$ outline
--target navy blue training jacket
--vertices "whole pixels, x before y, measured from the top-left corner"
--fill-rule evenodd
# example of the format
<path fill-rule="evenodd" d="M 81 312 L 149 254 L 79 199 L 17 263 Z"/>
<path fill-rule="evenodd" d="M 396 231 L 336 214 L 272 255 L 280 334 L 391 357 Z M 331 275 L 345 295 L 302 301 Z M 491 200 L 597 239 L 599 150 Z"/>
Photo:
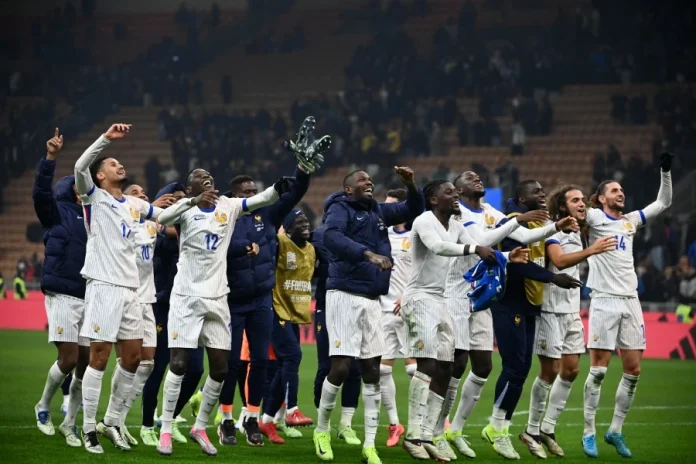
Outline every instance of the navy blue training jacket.
<path fill-rule="evenodd" d="M 422 192 L 419 188 L 417 192 L 409 192 L 406 201 L 395 203 L 380 203 L 374 200 L 363 202 L 350 200 L 344 192 L 333 193 L 325 202 L 324 244 L 330 255 L 329 273 L 327 281 L 327 290 L 335 289 L 374 298 L 388 293 L 391 272 L 382 271 L 375 265 L 366 260 L 363 253 L 370 251 L 391 259 L 391 247 L 387 230 L 389 226 L 411 221 L 424 211 L 425 204 Z"/>
<path fill-rule="evenodd" d="M 81 206 L 76 203 L 77 198 L 73 190 L 75 180 L 74 176 L 68 176 L 61 179 L 56 183 L 55 190 L 52 186 L 57 162 L 42 158 L 37 171 L 32 194 L 35 212 L 44 229 L 45 259 L 41 287 L 43 292 L 69 295 L 84 300 L 86 283 L 80 272 L 84 264 L 86 252 L 87 235 Z"/>
<path fill-rule="evenodd" d="M 177 272 L 177 266 L 179 255 L 179 244 L 177 239 L 168 237 L 164 234 L 159 234 L 157 238 L 153 260 L 154 276 L 158 309 L 159 310 L 168 308 L 171 293 L 173 286 L 174 278 Z M 166 194 L 171 194 L 178 190 L 182 189 L 181 184 L 175 183 L 170 183 L 157 192 L 156 199 Z"/>
<path fill-rule="evenodd" d="M 315 296 L 316 304 L 316 308 L 321 309 L 325 308 L 326 304 L 326 284 L 328 276 L 329 262 L 329 254 L 325 247 L 323 239 L 324 231 L 324 225 L 314 230 L 311 238 L 311 242 L 314 247 L 318 264 L 315 270 L 314 275 L 316 282 Z"/>
<path fill-rule="evenodd" d="M 241 216 L 236 222 L 227 256 L 227 275 L 230 292 L 227 296 L 231 312 L 244 312 L 254 309 L 258 305 L 271 308 L 272 302 L 272 291 L 275 285 L 275 278 L 277 246 L 277 231 L 286 215 L 297 205 L 309 188 L 310 176 L 297 168 L 294 174 L 296 179 L 290 191 L 285 194 L 274 204 L 254 211 L 249 214 Z M 259 247 L 259 255 L 252 257 L 247 255 L 246 247 L 251 245 L 255 242 Z"/>

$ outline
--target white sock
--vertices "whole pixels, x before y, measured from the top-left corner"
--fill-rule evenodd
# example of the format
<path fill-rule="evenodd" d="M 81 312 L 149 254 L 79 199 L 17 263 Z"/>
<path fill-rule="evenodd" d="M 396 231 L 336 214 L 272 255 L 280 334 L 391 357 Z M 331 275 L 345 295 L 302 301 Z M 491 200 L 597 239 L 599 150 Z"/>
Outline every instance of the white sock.
<path fill-rule="evenodd" d="M 297 406 L 293 407 L 287 410 L 287 414 L 291 414 L 295 412 L 295 411 L 299 409 L 298 408 Z"/>
<path fill-rule="evenodd" d="M 362 389 L 362 396 L 364 411 L 365 438 L 363 445 L 365 447 L 375 447 L 375 439 L 379 423 L 381 399 L 380 383 L 374 384 L 363 384 Z"/>
<path fill-rule="evenodd" d="M 382 395 L 382 403 L 388 415 L 390 425 L 395 425 L 399 424 L 398 412 L 397 410 L 395 384 L 392 374 L 393 370 L 391 366 L 380 364 L 380 387 Z"/>
<path fill-rule="evenodd" d="M 639 376 L 624 374 L 617 389 L 615 400 L 615 406 L 613 418 L 609 430 L 616 433 L 621 433 L 623 423 L 628 413 L 633 402 Z"/>
<path fill-rule="evenodd" d="M 476 376 L 472 371 L 470 371 L 464 382 L 460 396 L 460 400 L 450 428 L 454 432 L 460 432 L 463 428 L 466 421 L 476 405 L 480 397 L 483 388 L 487 379 Z"/>
<path fill-rule="evenodd" d="M 277 412 L 274 418 L 274 422 L 279 423 L 284 423 L 285 419 L 287 415 L 287 410 L 285 405 L 284 405 L 280 407 L 280 408 Z"/>
<path fill-rule="evenodd" d="M 316 428 L 317 432 L 329 432 L 330 417 L 332 412 L 336 405 L 337 397 L 341 389 L 341 386 L 336 386 L 332 384 L 326 378 L 323 383 L 318 411 L 317 426 Z"/>
<path fill-rule="evenodd" d="M 232 411 L 222 411 L 221 409 L 221 412 L 223 420 L 233 420 L 233 416 Z"/>
<path fill-rule="evenodd" d="M 82 380 L 73 375 L 69 391 L 67 408 L 67 412 L 62 423 L 71 427 L 75 425 L 75 420 L 82 402 Z"/>
<path fill-rule="evenodd" d="M 224 382 L 219 382 L 215 381 L 209 376 L 208 376 L 202 390 L 202 399 L 200 408 L 196 420 L 194 428 L 196 430 L 204 430 L 208 424 L 210 413 L 214 410 L 220 395 L 222 388 Z M 256 417 L 258 418 L 258 413 Z"/>
<path fill-rule="evenodd" d="M 124 405 L 121 414 L 121 419 L 120 423 L 121 427 L 125 426 L 126 418 L 134 403 L 142 394 L 144 386 L 154 368 L 154 360 L 144 360 L 146 361 L 141 361 L 136 371 L 132 387 L 131 392 Z"/>
<path fill-rule="evenodd" d="M 538 436 L 540 433 L 541 420 L 546 409 L 547 398 L 548 398 L 551 387 L 547 382 L 540 378 L 536 377 L 531 389 L 530 398 L 530 406 L 528 420 L 527 432 L 532 435 Z"/>
<path fill-rule="evenodd" d="M 131 373 L 122 368 L 120 364 L 118 364 L 114 373 L 112 383 L 113 387 L 106 412 L 104 418 L 104 424 L 108 426 L 120 426 L 121 422 L 121 414 L 126 403 L 131 393 L 135 376 L 135 373 Z"/>
<path fill-rule="evenodd" d="M 584 386 L 584 436 L 596 434 L 595 423 L 595 419 L 600 398 L 601 386 L 607 371 L 607 367 L 591 367 Z"/>
<path fill-rule="evenodd" d="M 555 428 L 557 421 L 565 406 L 571 390 L 572 382 L 565 380 L 558 376 L 552 385 L 549 397 L 547 410 L 541 425 L 541 431 L 546 434 L 551 434 L 555 433 Z"/>
<path fill-rule="evenodd" d="M 58 366 L 57 360 L 49 369 L 45 385 L 39 404 L 39 409 L 43 411 L 49 410 L 51 401 L 57 391 L 69 373 L 63 373 Z"/>
<path fill-rule="evenodd" d="M 411 378 L 413 377 L 417 370 L 417 364 L 413 363 L 415 364 L 409 364 L 405 366 L 405 368 L 407 375 Z"/>
<path fill-rule="evenodd" d="M 406 437 L 410 439 L 421 439 L 421 427 L 423 420 L 424 410 L 426 406 L 428 398 L 431 377 L 421 372 L 416 372 L 412 377 L 409 388 L 409 405 L 407 431 Z"/>
<path fill-rule="evenodd" d="M 96 431 L 96 415 L 101 391 L 104 372 L 92 368 L 88 366 L 83 377 L 82 392 L 82 398 L 84 410 L 83 413 L 83 431 L 86 433 Z"/>
<path fill-rule="evenodd" d="M 172 423 L 177 402 L 179 398 L 182 383 L 184 376 L 182 375 L 177 375 L 170 371 L 168 371 L 164 382 L 162 411 L 159 420 L 160 418 L 162 424 L 161 429 L 161 433 L 172 433 Z"/>
<path fill-rule="evenodd" d="M 421 432 L 421 439 L 424 441 L 432 441 L 434 430 L 443 408 L 444 398 L 433 391 L 429 391 L 426 406 L 426 413 L 422 423 Z"/>
<path fill-rule="evenodd" d="M 446 395 L 445 395 L 441 413 L 436 424 L 434 431 L 434 436 L 437 437 L 444 435 L 445 431 L 445 423 L 453 406 L 456 399 L 459 384 L 460 380 L 453 377 L 450 381 Z"/>
<path fill-rule="evenodd" d="M 490 424 L 498 431 L 501 431 L 507 427 L 509 427 L 509 421 L 505 419 L 507 411 L 498 407 L 494 406 L 492 416 L 490 420 Z"/>
<path fill-rule="evenodd" d="M 262 416 L 261 422 L 265 424 L 272 423 L 274 422 L 274 417 L 272 417 L 269 415 L 264 413 Z"/>
<path fill-rule="evenodd" d="M 63 401 L 62 406 L 67 407 L 69 403 L 70 397 L 69 393 L 68 395 L 63 395 Z"/>
<path fill-rule="evenodd" d="M 355 413 L 356 409 L 351 407 L 344 407 L 341 411 L 341 416 L 339 424 L 341 428 L 348 428 L 352 427 L 352 420 Z"/>

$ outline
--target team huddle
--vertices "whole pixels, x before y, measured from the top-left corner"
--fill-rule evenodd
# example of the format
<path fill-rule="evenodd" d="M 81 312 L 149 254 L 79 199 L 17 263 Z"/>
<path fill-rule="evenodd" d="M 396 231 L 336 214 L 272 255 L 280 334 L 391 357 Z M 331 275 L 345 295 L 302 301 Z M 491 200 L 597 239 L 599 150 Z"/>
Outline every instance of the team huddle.
<path fill-rule="evenodd" d="M 99 155 L 113 142 L 128 136 L 131 125 L 113 124 L 75 163 L 75 173 L 52 186 L 56 157 L 64 142 L 58 131 L 49 142 L 34 184 L 34 207 L 45 230 L 46 260 L 43 280 L 50 339 L 58 348 L 58 360 L 50 367 L 41 399 L 35 408 L 37 428 L 47 436 L 55 433 L 49 409 L 51 399 L 72 372 L 65 417 L 58 429 L 68 445 L 103 454 L 99 438 L 106 437 L 119 449 L 128 450 L 139 443 L 125 425 L 127 414 L 138 397 L 143 396 L 142 442 L 170 456 L 175 444 L 188 441 L 178 429 L 177 418 L 187 401 L 194 405 L 196 420 L 188 435 L 209 456 L 218 453 L 205 431 L 219 401 L 217 434 L 221 446 L 236 445 L 237 427 L 251 446 L 302 435 L 294 426 L 314 423 L 297 409 L 300 359 L 299 325 L 311 323 L 311 279 L 316 281 L 314 322 L 319 363 L 314 389 L 317 418 L 313 439 L 318 459 L 332 461 L 330 417 L 343 389 L 337 438 L 362 447 L 362 462 L 381 464 L 375 442 L 382 404 L 388 415 L 388 448 L 400 444 L 415 459 L 445 461 L 477 456 L 463 431 L 492 370 L 492 355 L 496 344 L 502 360 L 491 417 L 481 434 L 504 459 L 519 459 L 508 430 L 536 354 L 541 368 L 531 388 L 528 424 L 518 437 L 534 457 L 565 454 L 554 433 L 587 346 L 580 314 L 580 263 L 588 261 L 591 296 L 588 342 L 591 366 L 584 388 L 583 452 L 590 457 L 599 457 L 595 423 L 601 388 L 614 349 L 620 349 L 624 373 L 617 390 L 613 420 L 603 439 L 623 457 L 632 457 L 621 430 L 635 395 L 646 338 L 632 253 L 635 231 L 671 206 L 671 153 L 661 155 L 661 182 L 656 201 L 642 209 L 623 214 L 625 195 L 618 181 L 603 181 L 587 203 L 580 187 L 562 185 L 547 197 L 538 181 L 522 181 L 501 212 L 482 201 L 486 190 L 477 174 L 467 170 L 452 182 L 437 180 L 418 188 L 411 168 L 395 167 L 406 188 L 390 190 L 383 204 L 374 199 L 375 184 L 365 171 L 353 171 L 344 178 L 342 190 L 326 198 L 321 226 L 313 231 L 298 205 L 332 140 L 314 137 L 314 119 L 304 121 L 296 140 L 285 145 L 299 163 L 293 177 L 284 177 L 259 194 L 250 176 L 233 178 L 231 191 L 220 196 L 210 172 L 194 168 L 181 183 L 167 185 L 152 203 L 139 185 L 127 185 L 125 169 L 116 159 Z M 403 359 L 409 379 L 407 423 L 400 423 L 393 374 L 395 359 Z M 118 355 L 104 419 L 96 421 L 104 373 L 113 345 Z M 364 437 L 361 441 L 350 425 L 361 394 L 364 408 Z M 233 423 L 232 408 L 237 383 L 244 405 L 238 424 Z M 153 425 L 159 388 L 164 381 L 159 437 Z M 204 348 L 209 358 L 208 376 L 199 392 Z M 84 409 L 81 433 L 74 424 L 80 408 Z"/>

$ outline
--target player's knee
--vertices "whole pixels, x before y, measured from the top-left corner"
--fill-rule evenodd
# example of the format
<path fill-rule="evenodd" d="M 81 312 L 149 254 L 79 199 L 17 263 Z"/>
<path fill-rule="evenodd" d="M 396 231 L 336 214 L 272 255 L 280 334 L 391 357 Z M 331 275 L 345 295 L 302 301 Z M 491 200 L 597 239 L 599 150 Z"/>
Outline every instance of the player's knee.
<path fill-rule="evenodd" d="M 226 363 L 222 363 L 214 366 L 212 364 L 210 367 L 210 371 L 209 375 L 214 381 L 219 382 L 223 382 L 227 375 L 228 369 Z"/>
<path fill-rule="evenodd" d="M 624 374 L 626 374 L 634 376 L 639 376 L 641 373 L 641 367 L 639 363 L 632 363 L 624 366 Z"/>
<path fill-rule="evenodd" d="M 466 370 L 466 364 L 467 366 L 466 358 L 462 359 L 455 357 L 452 372 L 453 377 L 457 378 L 461 378 L 464 374 Z"/>
<path fill-rule="evenodd" d="M 374 365 L 364 366 L 361 370 L 363 382 L 367 384 L 374 384 L 379 383 L 380 375 L 380 371 L 379 364 L 375 363 Z"/>
<path fill-rule="evenodd" d="M 480 378 L 487 379 L 492 371 L 492 362 L 488 361 L 480 361 L 475 363 L 473 361 L 471 369 L 476 376 Z"/>
<path fill-rule="evenodd" d="M 562 379 L 567 381 L 572 382 L 576 379 L 579 374 L 579 367 L 580 366 L 576 365 L 575 366 L 571 366 L 565 367 L 561 370 L 560 375 Z"/>
<path fill-rule="evenodd" d="M 174 355 L 170 360 L 170 371 L 176 375 L 180 376 L 186 374 L 187 368 L 187 362 L 183 356 Z"/>
<path fill-rule="evenodd" d="M 77 349 L 73 350 L 67 350 L 59 352 L 58 362 L 58 366 L 62 372 L 71 372 L 77 365 L 78 357 L 78 353 Z"/>

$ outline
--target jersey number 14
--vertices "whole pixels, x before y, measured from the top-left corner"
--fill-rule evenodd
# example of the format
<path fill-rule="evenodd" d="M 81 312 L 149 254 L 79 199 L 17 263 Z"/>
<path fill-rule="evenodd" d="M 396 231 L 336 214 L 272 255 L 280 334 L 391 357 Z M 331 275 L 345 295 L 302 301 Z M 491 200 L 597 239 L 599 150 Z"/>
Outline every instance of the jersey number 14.
<path fill-rule="evenodd" d="M 615 238 L 617 241 L 616 248 L 614 249 L 618 250 L 620 249 L 624 251 L 626 250 L 625 237 L 622 235 L 616 235 Z"/>

